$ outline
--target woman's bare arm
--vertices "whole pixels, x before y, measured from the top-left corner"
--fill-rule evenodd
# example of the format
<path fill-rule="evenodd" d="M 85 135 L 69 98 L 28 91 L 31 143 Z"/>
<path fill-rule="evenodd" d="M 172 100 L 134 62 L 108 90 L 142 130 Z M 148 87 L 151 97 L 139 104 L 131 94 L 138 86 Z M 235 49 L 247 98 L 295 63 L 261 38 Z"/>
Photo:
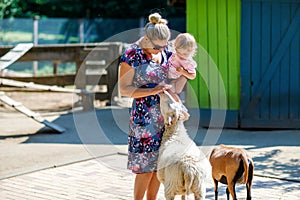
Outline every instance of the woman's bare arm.
<path fill-rule="evenodd" d="M 169 85 L 157 85 L 156 87 L 152 88 L 138 88 L 134 86 L 133 85 L 133 80 L 135 72 L 134 68 L 124 62 L 123 61 L 120 65 L 119 82 L 119 86 L 120 92 L 122 96 L 127 96 L 133 98 L 138 98 L 153 95 L 157 94 L 164 91 L 165 90 L 170 89 L 171 86 Z"/>

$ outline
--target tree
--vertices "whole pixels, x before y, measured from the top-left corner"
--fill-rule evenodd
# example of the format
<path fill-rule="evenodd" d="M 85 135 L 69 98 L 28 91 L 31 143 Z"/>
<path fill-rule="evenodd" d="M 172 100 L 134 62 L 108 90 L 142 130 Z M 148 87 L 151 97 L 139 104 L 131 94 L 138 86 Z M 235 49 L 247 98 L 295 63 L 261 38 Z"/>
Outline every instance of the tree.
<path fill-rule="evenodd" d="M 0 5 L 2 16 L 2 18 L 15 17 L 32 17 L 36 15 L 43 17 L 55 17 L 78 18 L 127 18 L 146 17 L 153 11 L 158 11 L 165 17 L 181 17 L 185 16 L 185 8 L 176 8 L 168 5 L 167 0 L 109 0 L 111 1 L 103 0 L 26 0 L 28 1 L 20 0 L 4 0 Z"/>
<path fill-rule="evenodd" d="M 21 9 L 18 4 L 19 2 L 19 0 L 4 0 L 0 1 L 0 19 L 5 18 L 3 17 L 18 15 L 18 14 L 21 10 Z"/>

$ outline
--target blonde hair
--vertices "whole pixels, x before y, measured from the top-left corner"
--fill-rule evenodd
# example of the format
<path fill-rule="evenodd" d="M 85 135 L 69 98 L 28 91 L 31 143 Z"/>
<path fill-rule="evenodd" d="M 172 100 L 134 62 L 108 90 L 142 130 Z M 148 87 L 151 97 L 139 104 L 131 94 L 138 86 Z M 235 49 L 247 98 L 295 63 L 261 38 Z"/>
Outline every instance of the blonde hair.
<path fill-rule="evenodd" d="M 180 33 L 176 38 L 174 42 L 174 46 L 176 51 L 184 50 L 192 53 L 193 56 L 196 53 L 197 45 L 196 41 L 193 35 L 192 35 L 188 33 Z"/>
<path fill-rule="evenodd" d="M 152 13 L 154 14 L 150 14 L 148 18 L 149 20 L 149 21 L 146 25 L 144 31 L 146 36 L 151 40 L 169 40 L 171 34 L 168 26 L 167 25 L 167 20 L 162 18 L 160 14 L 156 13 Z"/>

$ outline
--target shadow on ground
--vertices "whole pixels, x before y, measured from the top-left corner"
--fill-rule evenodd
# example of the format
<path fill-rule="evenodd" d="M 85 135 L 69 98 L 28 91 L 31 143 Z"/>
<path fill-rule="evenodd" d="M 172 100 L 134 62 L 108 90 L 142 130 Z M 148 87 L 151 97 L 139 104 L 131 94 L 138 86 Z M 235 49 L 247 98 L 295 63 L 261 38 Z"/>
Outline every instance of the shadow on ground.
<path fill-rule="evenodd" d="M 240 146 L 245 147 L 251 154 L 255 163 L 255 172 L 259 175 L 276 178 L 296 181 L 300 181 L 300 148 L 299 144 L 300 138 L 300 131 L 294 130 L 279 130 L 267 131 L 259 130 L 251 131 L 253 130 L 223 129 L 215 129 L 221 133 L 216 135 L 215 143 L 210 145 L 221 144 Z M 12 138 L 28 136 L 26 140 L 21 143 L 26 144 L 33 144 L 37 143 L 48 144 L 60 144 L 107 145 L 127 145 L 128 123 L 129 117 L 127 108 L 119 109 L 110 108 L 106 109 L 97 109 L 91 112 L 75 112 L 61 115 L 52 122 L 65 128 L 67 130 L 60 134 L 54 132 L 48 128 L 42 128 L 36 134 L 1 136 L 1 139 Z M 204 138 L 214 130 L 198 127 L 198 120 L 193 120 L 193 113 L 190 120 L 186 122 L 186 126 L 192 137 L 198 146 L 203 145 Z"/>
<path fill-rule="evenodd" d="M 55 131 L 48 127 L 44 127 L 39 130 L 35 133 L 21 134 L 17 134 L 5 136 L 0 136 L 0 139 L 13 138 L 23 137 L 27 137 L 29 138 L 22 143 L 48 143 L 71 144 L 127 144 L 127 130 L 123 127 L 119 127 L 122 125 L 117 121 L 122 120 L 128 122 L 129 119 L 128 116 L 123 116 L 126 112 L 126 110 L 122 110 L 116 111 L 112 109 L 100 109 L 90 112 L 77 112 L 65 114 L 60 115 L 59 117 L 52 122 L 66 129 L 66 131 L 62 133 L 55 132 Z"/>

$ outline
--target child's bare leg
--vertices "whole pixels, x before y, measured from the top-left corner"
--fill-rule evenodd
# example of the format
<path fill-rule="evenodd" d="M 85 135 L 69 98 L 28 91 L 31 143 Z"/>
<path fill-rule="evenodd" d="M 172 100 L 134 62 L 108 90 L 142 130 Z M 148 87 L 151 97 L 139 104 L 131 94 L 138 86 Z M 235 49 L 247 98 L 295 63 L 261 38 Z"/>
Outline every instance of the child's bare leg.
<path fill-rule="evenodd" d="M 170 88 L 170 92 L 171 90 L 174 94 L 175 93 L 176 87 L 176 79 L 172 79 L 174 80 L 171 80 L 169 84 L 173 87 Z"/>
<path fill-rule="evenodd" d="M 174 80 L 174 90 L 175 88 L 174 92 L 177 94 L 180 94 L 182 91 L 187 81 L 187 78 L 183 76 L 180 76 L 178 79 Z"/>

